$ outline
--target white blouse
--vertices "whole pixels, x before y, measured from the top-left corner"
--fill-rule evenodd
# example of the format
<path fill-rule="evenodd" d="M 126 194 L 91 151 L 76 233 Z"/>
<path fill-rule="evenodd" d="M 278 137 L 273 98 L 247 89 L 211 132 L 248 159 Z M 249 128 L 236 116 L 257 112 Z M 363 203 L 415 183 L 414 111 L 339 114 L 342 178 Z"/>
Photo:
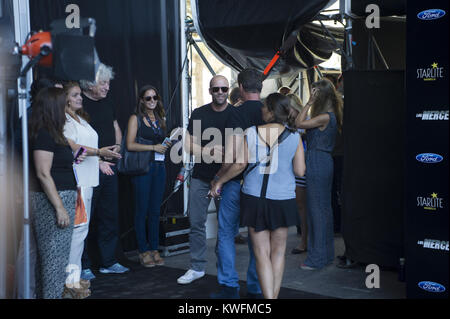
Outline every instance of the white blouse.
<path fill-rule="evenodd" d="M 64 136 L 79 145 L 85 146 L 96 149 L 98 148 L 98 134 L 85 120 L 78 116 L 80 123 L 73 119 L 70 115 L 66 113 L 66 118 L 67 120 L 64 127 Z M 82 163 L 73 165 L 75 171 L 77 176 L 78 183 L 78 187 L 95 187 L 99 185 L 99 160 L 97 156 L 87 156 L 85 160 Z"/>

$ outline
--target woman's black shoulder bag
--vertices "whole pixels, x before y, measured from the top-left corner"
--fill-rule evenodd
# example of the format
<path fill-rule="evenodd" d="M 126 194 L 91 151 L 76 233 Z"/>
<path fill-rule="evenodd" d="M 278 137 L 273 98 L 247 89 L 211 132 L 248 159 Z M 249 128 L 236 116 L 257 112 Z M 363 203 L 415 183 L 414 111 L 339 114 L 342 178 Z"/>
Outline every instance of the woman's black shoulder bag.
<path fill-rule="evenodd" d="M 117 167 L 118 171 L 122 174 L 129 175 L 141 175 L 146 174 L 149 170 L 149 165 L 152 153 L 151 151 L 137 152 L 129 151 L 126 146 L 127 130 L 125 130 L 125 133 L 122 139 L 121 146 L 121 152 L 122 158 L 118 162 Z M 138 115 L 137 116 L 138 127 L 135 140 L 137 144 L 151 145 L 155 144 L 151 141 L 140 137 L 140 129 L 142 125 L 143 118 Z"/>

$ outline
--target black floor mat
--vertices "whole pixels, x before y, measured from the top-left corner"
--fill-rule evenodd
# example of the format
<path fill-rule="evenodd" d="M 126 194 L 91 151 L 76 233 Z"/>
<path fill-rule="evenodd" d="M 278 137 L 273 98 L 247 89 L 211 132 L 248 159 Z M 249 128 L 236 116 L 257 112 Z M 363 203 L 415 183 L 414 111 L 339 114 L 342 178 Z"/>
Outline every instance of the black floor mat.
<path fill-rule="evenodd" d="M 188 285 L 178 285 L 177 278 L 183 275 L 186 270 L 166 267 L 161 267 L 145 268 L 138 264 L 128 265 L 131 269 L 129 273 L 116 275 L 111 273 L 107 275 L 96 273 L 97 278 L 91 282 L 92 288 L 92 295 L 88 299 L 209 299 L 211 293 L 216 292 L 219 288 L 217 281 L 217 277 L 208 275 Z M 281 288 L 279 299 L 329 299 L 327 297 L 286 288 Z M 243 299 L 246 295 L 246 287 L 245 282 L 240 281 L 241 289 L 240 294 Z"/>

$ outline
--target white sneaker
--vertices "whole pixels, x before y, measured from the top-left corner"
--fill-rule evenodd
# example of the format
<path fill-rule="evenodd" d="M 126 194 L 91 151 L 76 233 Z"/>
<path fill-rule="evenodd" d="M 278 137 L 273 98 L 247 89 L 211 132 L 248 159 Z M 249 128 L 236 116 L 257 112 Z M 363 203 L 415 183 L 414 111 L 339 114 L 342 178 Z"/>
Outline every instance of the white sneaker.
<path fill-rule="evenodd" d="M 189 284 L 194 281 L 201 278 L 205 275 L 205 273 L 204 271 L 200 272 L 189 269 L 186 273 L 177 280 L 178 284 Z"/>

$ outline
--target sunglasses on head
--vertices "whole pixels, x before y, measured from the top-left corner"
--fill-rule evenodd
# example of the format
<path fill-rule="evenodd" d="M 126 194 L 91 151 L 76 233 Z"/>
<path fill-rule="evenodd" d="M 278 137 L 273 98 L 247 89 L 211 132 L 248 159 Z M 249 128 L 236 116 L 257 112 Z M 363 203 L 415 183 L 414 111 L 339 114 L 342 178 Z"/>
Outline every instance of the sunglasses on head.
<path fill-rule="evenodd" d="M 159 99 L 159 97 L 157 96 L 146 96 L 148 97 L 144 97 L 144 100 L 148 102 L 154 100 L 154 101 L 158 101 Z"/>
<path fill-rule="evenodd" d="M 218 93 L 220 89 L 223 93 L 227 93 L 229 90 L 229 88 L 228 87 L 212 87 L 211 89 L 213 93 Z"/>

